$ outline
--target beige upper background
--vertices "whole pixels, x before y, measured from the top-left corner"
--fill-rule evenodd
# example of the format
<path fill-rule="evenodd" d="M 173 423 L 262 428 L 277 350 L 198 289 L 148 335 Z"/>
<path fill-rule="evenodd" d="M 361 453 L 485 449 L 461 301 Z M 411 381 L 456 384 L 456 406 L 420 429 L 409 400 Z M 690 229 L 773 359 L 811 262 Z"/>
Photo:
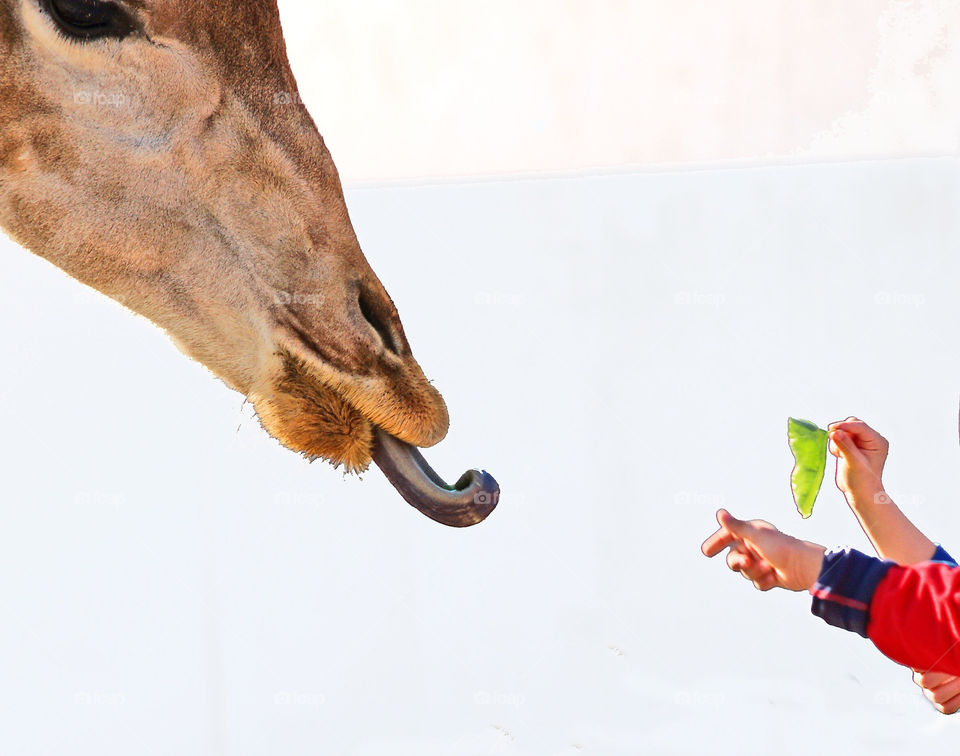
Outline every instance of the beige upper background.
<path fill-rule="evenodd" d="M 346 182 L 704 165 L 734 162 L 799 161 L 956 154 L 960 137 L 960 2 L 877 0 L 668 0 L 488 0 L 468 3 L 449 0 L 327 0 L 321 3 L 279 0 L 292 61 L 303 95 L 330 147 Z"/>

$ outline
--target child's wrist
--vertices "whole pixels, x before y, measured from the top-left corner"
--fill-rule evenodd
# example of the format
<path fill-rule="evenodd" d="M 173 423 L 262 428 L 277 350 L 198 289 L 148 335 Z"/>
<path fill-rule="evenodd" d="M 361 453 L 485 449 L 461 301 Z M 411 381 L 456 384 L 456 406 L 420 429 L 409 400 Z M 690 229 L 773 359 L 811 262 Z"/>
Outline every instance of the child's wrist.
<path fill-rule="evenodd" d="M 805 589 L 812 593 L 815 586 L 818 581 L 826 549 L 822 546 L 809 542 L 803 542 L 804 556 L 803 560 L 804 566 L 804 575 L 801 582 L 805 587 Z"/>
<path fill-rule="evenodd" d="M 878 483 L 877 485 L 864 487 L 856 491 L 850 492 L 846 497 L 849 505 L 855 512 L 865 512 L 885 507 L 891 504 L 892 500 L 886 492 L 882 485 Z"/>

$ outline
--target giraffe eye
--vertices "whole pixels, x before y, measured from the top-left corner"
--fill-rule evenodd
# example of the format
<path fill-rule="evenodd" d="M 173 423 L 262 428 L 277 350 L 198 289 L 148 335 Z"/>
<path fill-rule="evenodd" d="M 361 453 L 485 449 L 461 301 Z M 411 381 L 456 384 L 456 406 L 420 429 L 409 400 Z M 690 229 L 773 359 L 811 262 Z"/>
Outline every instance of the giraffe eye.
<path fill-rule="evenodd" d="M 122 39 L 136 30 L 137 26 L 133 18 L 117 4 L 103 0 L 40 0 L 41 9 L 49 14 L 55 24 L 62 33 L 69 38 L 84 41 L 105 38 Z"/>

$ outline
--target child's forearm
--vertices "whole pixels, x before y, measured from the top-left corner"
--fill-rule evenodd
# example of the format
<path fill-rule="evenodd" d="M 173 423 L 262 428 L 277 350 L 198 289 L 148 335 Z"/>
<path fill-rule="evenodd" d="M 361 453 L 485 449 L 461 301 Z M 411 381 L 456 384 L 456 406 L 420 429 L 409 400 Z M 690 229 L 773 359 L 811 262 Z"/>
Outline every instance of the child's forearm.
<path fill-rule="evenodd" d="M 848 498 L 848 503 L 860 522 L 862 528 L 881 558 L 892 560 L 899 564 L 910 565 L 931 559 L 937 546 L 925 536 L 903 513 L 881 487 L 872 492 L 859 496 Z"/>

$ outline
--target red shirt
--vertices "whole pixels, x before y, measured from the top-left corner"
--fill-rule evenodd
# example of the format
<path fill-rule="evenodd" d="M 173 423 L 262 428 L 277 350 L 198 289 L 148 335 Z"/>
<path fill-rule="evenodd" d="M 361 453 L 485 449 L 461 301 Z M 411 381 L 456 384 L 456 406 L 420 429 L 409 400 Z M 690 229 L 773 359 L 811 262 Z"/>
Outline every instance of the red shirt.
<path fill-rule="evenodd" d="M 905 567 L 869 556 L 853 549 L 829 550 L 825 555 L 818 581 L 811 590 L 814 597 L 811 611 L 830 623 L 870 638 L 881 652 L 898 663 L 924 671 L 933 670 L 960 676 L 960 570 L 948 553 L 939 546 L 931 561 Z"/>

